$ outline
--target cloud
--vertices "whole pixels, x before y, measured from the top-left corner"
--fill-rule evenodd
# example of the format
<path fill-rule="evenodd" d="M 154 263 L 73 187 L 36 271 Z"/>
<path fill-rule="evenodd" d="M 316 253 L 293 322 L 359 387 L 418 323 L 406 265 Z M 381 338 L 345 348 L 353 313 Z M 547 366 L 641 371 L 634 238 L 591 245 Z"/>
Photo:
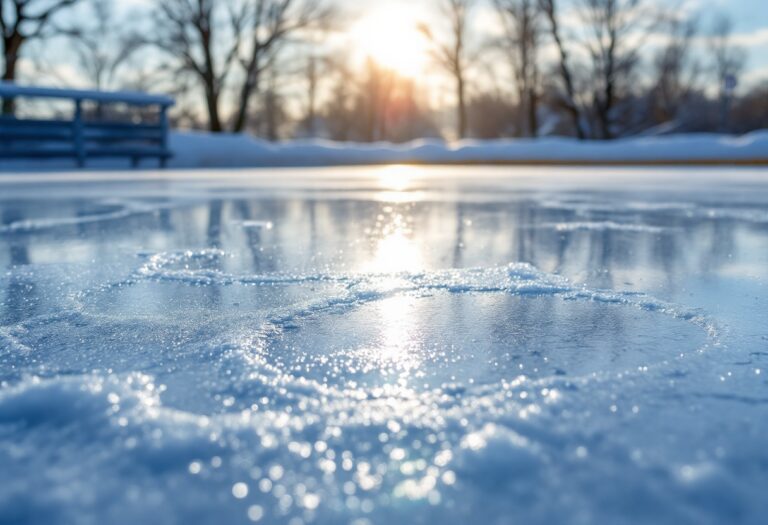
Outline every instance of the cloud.
<path fill-rule="evenodd" d="M 732 36 L 733 43 L 745 47 L 750 48 L 762 46 L 768 46 L 768 27 L 748 33 L 737 33 Z"/>
<path fill-rule="evenodd" d="M 768 66 L 754 68 L 745 73 L 742 79 L 742 85 L 749 87 L 756 86 L 768 83 Z"/>

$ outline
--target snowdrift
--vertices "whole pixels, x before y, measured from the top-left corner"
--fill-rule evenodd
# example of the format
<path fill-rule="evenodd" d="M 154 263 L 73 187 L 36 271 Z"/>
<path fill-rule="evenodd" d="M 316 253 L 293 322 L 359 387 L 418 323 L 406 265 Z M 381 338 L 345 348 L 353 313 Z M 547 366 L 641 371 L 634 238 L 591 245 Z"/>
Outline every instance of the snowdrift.
<path fill-rule="evenodd" d="M 554 137 L 535 139 L 468 140 L 452 143 L 432 139 L 419 140 L 403 144 L 381 143 L 345 143 L 322 140 L 308 140 L 273 143 L 242 134 L 213 134 L 201 132 L 173 132 L 170 138 L 170 146 L 175 155 L 168 167 L 179 169 L 213 168 L 284 167 L 385 164 L 560 164 L 567 165 L 620 164 L 633 165 L 696 164 L 745 164 L 768 165 L 768 129 L 741 136 L 710 134 L 693 134 L 621 139 L 609 142 L 587 141 Z M 0 170 L 7 171 L 34 169 L 70 169 L 75 166 L 71 160 L 33 161 L 1 160 Z M 126 160 L 92 160 L 87 167 L 96 169 L 125 168 L 130 165 Z M 143 167 L 154 168 L 156 163 L 149 160 L 142 163 Z"/>
<path fill-rule="evenodd" d="M 649 164 L 704 163 L 768 163 L 768 131 L 761 131 L 739 137 L 710 134 L 695 134 L 648 138 L 625 139 L 609 142 L 588 141 L 584 142 L 568 138 L 553 138 L 506 140 L 467 140 L 455 143 L 448 143 L 437 140 L 421 140 L 399 145 L 388 143 L 343 143 L 320 140 L 271 143 L 243 135 L 213 135 L 202 133 L 175 133 L 170 140 L 175 155 L 170 165 L 177 168 L 220 167 L 290 166 L 314 166 L 407 163 L 435 164 L 532 163 L 572 164 L 627 163 Z"/>

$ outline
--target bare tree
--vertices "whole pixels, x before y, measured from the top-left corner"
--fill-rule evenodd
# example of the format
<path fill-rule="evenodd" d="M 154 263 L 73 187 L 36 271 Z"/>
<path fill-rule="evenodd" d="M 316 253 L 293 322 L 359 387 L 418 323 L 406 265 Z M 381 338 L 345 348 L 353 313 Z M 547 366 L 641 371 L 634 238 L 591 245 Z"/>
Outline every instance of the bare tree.
<path fill-rule="evenodd" d="M 74 39 L 74 47 L 81 71 L 90 84 L 100 90 L 114 85 L 116 73 L 141 45 L 142 41 L 137 35 L 126 33 L 115 17 L 113 0 L 90 0 L 92 25 L 79 24 L 70 34 Z"/>
<path fill-rule="evenodd" d="M 313 45 L 301 58 L 300 75 L 305 92 L 300 124 L 300 133 L 306 137 L 315 137 L 318 133 L 319 107 L 321 88 L 327 76 L 332 73 L 337 66 L 329 55 L 319 54 Z"/>
<path fill-rule="evenodd" d="M 388 132 L 388 116 L 389 108 L 393 98 L 397 82 L 396 73 L 379 65 L 372 59 L 367 59 L 365 69 L 365 75 L 358 90 L 356 104 L 356 110 L 361 117 L 360 122 L 362 141 L 371 142 L 386 139 Z"/>
<path fill-rule="evenodd" d="M 485 91 L 473 95 L 469 102 L 469 124 L 474 137 L 480 139 L 495 139 L 508 136 L 513 129 L 513 123 L 517 114 L 515 104 L 501 93 L 492 91 Z"/>
<path fill-rule="evenodd" d="M 450 24 L 450 36 L 445 40 L 440 40 L 426 24 L 420 25 L 420 30 L 432 43 L 434 47 L 434 57 L 439 65 L 445 69 L 454 79 L 456 92 L 457 106 L 457 134 L 460 139 L 465 137 L 467 133 L 467 120 L 466 99 L 467 71 L 470 60 L 468 56 L 467 44 L 468 32 L 468 21 L 470 10 L 476 4 L 475 0 L 441 0 L 440 9 Z"/>
<path fill-rule="evenodd" d="M 245 2 L 242 14 L 246 32 L 243 52 L 238 57 L 244 71 L 244 80 L 239 90 L 239 99 L 234 122 L 233 130 L 238 132 L 244 129 L 250 98 L 259 90 L 261 77 L 267 69 L 274 66 L 276 54 L 281 47 L 303 31 L 328 28 L 332 25 L 336 12 L 335 8 L 325 0 L 253 0 Z"/>
<path fill-rule="evenodd" d="M 651 93 L 653 102 L 653 117 L 656 122 L 663 122 L 674 121 L 696 87 L 696 83 L 699 75 L 699 64 L 693 55 L 691 45 L 693 39 L 697 33 L 697 24 L 696 20 L 685 21 L 673 16 L 666 22 L 666 32 L 668 36 L 668 42 L 656 55 L 653 63 L 655 83 Z"/>
<path fill-rule="evenodd" d="M 713 67 L 718 87 L 718 96 L 721 106 L 721 125 L 722 131 L 727 131 L 732 94 L 736 86 L 737 80 L 746 65 L 747 55 L 746 51 L 732 42 L 732 32 L 733 24 L 731 18 L 724 14 L 719 14 L 715 21 L 709 43 L 713 60 Z"/>
<path fill-rule="evenodd" d="M 573 127 L 579 139 L 586 139 L 586 133 L 582 121 L 582 115 L 577 101 L 575 85 L 570 63 L 569 55 L 560 29 L 559 18 L 558 5 L 555 0 L 539 0 L 539 5 L 549 23 L 549 30 L 558 52 L 559 58 L 559 67 L 558 67 L 563 84 L 564 92 L 562 96 L 562 105 L 571 117 Z"/>
<path fill-rule="evenodd" d="M 204 93 L 209 125 L 209 129 L 214 132 L 223 132 L 220 103 L 226 80 L 229 76 L 236 61 L 240 43 L 239 39 L 243 22 L 243 11 L 236 11 L 232 4 L 228 5 L 229 27 L 223 26 L 225 22 L 220 19 L 215 0 L 157 0 L 155 18 L 157 25 L 154 29 L 154 37 L 149 41 L 169 54 L 176 62 L 175 70 L 179 74 L 190 74 L 199 81 Z M 235 37 L 227 38 L 227 29 L 231 29 Z"/>
<path fill-rule="evenodd" d="M 768 83 L 764 83 L 754 87 L 738 99 L 733 109 L 732 132 L 745 133 L 761 129 L 765 129 L 768 125 Z"/>
<path fill-rule="evenodd" d="M 284 45 L 297 38 L 300 32 L 329 24 L 335 11 L 327 0 L 233 0 L 229 2 L 218 2 L 214 0 L 157 0 L 156 18 L 158 22 L 154 44 L 163 49 L 176 61 L 179 72 L 191 74 L 199 80 L 205 94 L 210 130 L 216 132 L 223 131 L 225 126 L 221 112 L 221 98 L 226 89 L 231 88 L 237 97 L 230 130 L 238 133 L 245 128 L 252 97 L 259 91 L 261 78 L 270 68 L 275 67 L 277 54 Z M 235 68 L 239 68 L 238 84 L 233 85 Z"/>
<path fill-rule="evenodd" d="M 281 135 L 281 130 L 288 119 L 288 115 L 285 109 L 284 100 L 280 92 L 279 85 L 278 71 L 275 69 L 270 69 L 265 80 L 265 89 L 259 93 L 259 105 L 257 115 L 255 130 L 258 135 L 271 141 L 275 141 L 279 139 Z"/>
<path fill-rule="evenodd" d="M 319 111 L 323 118 L 329 138 L 342 141 L 354 140 L 367 142 L 380 141 L 401 142 L 418 138 L 439 136 L 439 132 L 430 112 L 426 100 L 421 98 L 413 80 L 399 75 L 391 69 L 382 66 L 370 58 L 364 63 L 364 71 L 358 75 L 349 68 L 349 58 L 335 56 L 327 61 L 323 77 L 335 77 Z"/>
<path fill-rule="evenodd" d="M 3 81 L 16 81 L 18 63 L 24 46 L 29 42 L 47 37 L 56 32 L 52 22 L 57 13 L 76 4 L 80 0 L 0 0 L 0 33 L 2 33 Z M 14 101 L 10 99 L 3 99 L 2 114 L 12 114 L 14 110 Z"/>
<path fill-rule="evenodd" d="M 330 74 L 333 78 L 333 82 L 327 102 L 321 112 L 325 121 L 330 139 L 341 141 L 348 141 L 354 137 L 353 129 L 356 119 L 354 104 L 354 83 L 356 79 L 352 71 L 348 66 L 346 57 L 335 57 L 328 62 Z"/>
<path fill-rule="evenodd" d="M 613 128 L 616 107 L 622 95 L 628 90 L 632 73 L 639 60 L 639 47 L 631 38 L 631 32 L 641 32 L 646 29 L 642 9 L 643 0 L 581 0 L 580 7 L 581 20 L 589 35 L 586 41 L 586 47 L 592 63 L 591 80 L 593 85 L 592 94 L 592 104 L 596 119 L 600 138 L 605 139 L 612 139 L 615 135 Z"/>
<path fill-rule="evenodd" d="M 494 4 L 505 32 L 505 48 L 509 50 L 513 69 L 517 85 L 521 121 L 518 128 L 521 135 L 530 136 L 536 136 L 538 131 L 538 120 L 537 116 L 540 78 L 539 72 L 538 51 L 541 30 L 540 25 L 540 12 L 536 0 L 494 0 Z"/>
<path fill-rule="evenodd" d="M 304 119 L 304 126 L 306 134 L 311 137 L 315 135 L 316 131 L 317 109 L 317 100 L 319 59 L 316 55 L 310 54 L 307 58 L 307 62 L 305 72 L 307 88 L 307 98 L 306 111 Z"/>

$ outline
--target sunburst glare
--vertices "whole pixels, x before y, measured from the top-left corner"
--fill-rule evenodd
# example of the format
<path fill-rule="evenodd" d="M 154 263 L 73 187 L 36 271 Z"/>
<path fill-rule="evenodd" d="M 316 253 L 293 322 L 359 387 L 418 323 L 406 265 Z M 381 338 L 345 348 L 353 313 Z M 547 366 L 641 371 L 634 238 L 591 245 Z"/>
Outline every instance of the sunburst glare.
<path fill-rule="evenodd" d="M 411 6 L 386 5 L 372 10 L 358 22 L 351 32 L 352 40 L 358 48 L 362 59 L 372 59 L 381 66 L 406 77 L 416 77 L 423 73 L 429 65 L 429 44 L 426 38 L 419 30 L 419 24 L 422 18 L 421 12 Z"/>

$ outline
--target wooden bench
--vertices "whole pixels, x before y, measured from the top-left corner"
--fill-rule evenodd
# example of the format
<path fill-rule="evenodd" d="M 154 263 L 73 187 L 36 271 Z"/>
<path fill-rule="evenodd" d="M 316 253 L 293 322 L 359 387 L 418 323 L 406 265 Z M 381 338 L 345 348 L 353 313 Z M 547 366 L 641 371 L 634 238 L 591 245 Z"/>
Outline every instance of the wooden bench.
<path fill-rule="evenodd" d="M 142 158 L 157 158 L 163 168 L 172 154 L 168 146 L 169 125 L 167 111 L 175 103 L 171 97 L 125 92 L 106 92 L 22 86 L 0 81 L 0 98 L 14 100 L 18 98 L 43 99 L 55 99 L 73 102 L 72 119 L 54 119 L 22 118 L 12 115 L 0 115 L 0 159 L 35 159 L 74 158 L 80 167 L 84 167 L 87 159 L 111 157 L 131 159 L 133 167 L 137 167 Z M 87 115 L 84 105 L 91 103 L 96 107 L 118 104 L 152 111 L 154 117 L 151 122 L 111 121 L 100 116 L 100 110 Z"/>

